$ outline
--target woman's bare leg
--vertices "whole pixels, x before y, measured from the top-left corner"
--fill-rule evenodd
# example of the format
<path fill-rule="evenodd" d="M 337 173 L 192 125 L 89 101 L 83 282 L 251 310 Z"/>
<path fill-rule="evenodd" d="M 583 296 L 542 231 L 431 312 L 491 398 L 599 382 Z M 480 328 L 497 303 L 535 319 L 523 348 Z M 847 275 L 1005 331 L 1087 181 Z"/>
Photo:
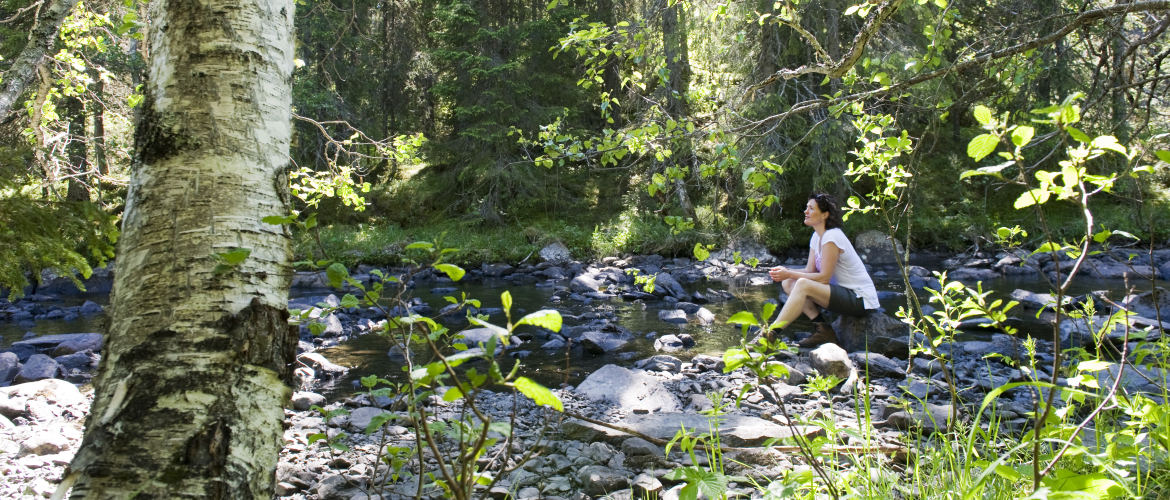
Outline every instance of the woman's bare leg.
<path fill-rule="evenodd" d="M 810 302 L 815 306 L 826 307 L 829 301 L 831 290 L 829 285 L 817 282 L 804 278 L 799 278 L 789 292 L 789 300 L 781 310 L 778 320 L 783 321 L 785 326 L 791 324 L 808 306 Z"/>
<path fill-rule="evenodd" d="M 807 318 L 811 320 L 819 315 L 820 315 L 820 309 L 815 302 L 812 301 L 812 297 L 808 297 L 804 302 L 804 307 L 801 309 Z M 788 279 L 780 282 L 780 286 L 784 287 L 784 293 L 789 294 L 789 302 L 784 302 L 785 306 L 791 302 L 792 302 L 792 288 L 797 286 L 797 279 Z M 827 299 L 824 303 L 828 304 Z"/>

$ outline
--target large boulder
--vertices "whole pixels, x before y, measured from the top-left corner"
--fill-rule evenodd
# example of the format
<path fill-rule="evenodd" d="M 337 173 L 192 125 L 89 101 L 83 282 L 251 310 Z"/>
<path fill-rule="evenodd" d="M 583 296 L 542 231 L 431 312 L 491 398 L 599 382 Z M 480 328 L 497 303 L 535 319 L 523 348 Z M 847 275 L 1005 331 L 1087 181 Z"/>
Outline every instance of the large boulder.
<path fill-rule="evenodd" d="M 883 426 L 902 430 L 921 429 L 927 433 L 944 430 L 951 425 L 952 407 L 948 405 L 935 405 L 927 403 L 924 408 L 920 406 L 908 411 L 898 411 L 888 416 Z"/>
<path fill-rule="evenodd" d="M 837 335 L 839 345 L 848 352 L 856 352 L 865 351 L 877 353 L 893 358 L 908 359 L 910 343 L 909 326 L 896 319 L 876 311 L 874 311 L 860 317 L 841 315 L 832 325 Z"/>
<path fill-rule="evenodd" d="M 579 341 L 585 351 L 594 354 L 599 355 L 616 351 L 623 347 L 628 341 L 623 334 L 616 334 L 594 331 L 589 331 L 581 335 Z"/>
<path fill-rule="evenodd" d="M 13 379 L 19 371 L 21 364 L 18 357 L 15 353 L 8 352 L 0 353 L 0 383 L 9 381 Z"/>
<path fill-rule="evenodd" d="M 572 256 L 570 251 L 563 243 L 555 242 L 540 250 L 539 255 L 542 261 L 558 264 L 571 260 Z"/>
<path fill-rule="evenodd" d="M 591 399 L 606 401 L 619 405 L 626 409 L 643 409 L 651 411 L 678 411 L 681 407 L 678 400 L 658 379 L 642 372 L 637 372 L 611 364 L 605 366 L 591 374 L 577 387 L 576 392 Z"/>
<path fill-rule="evenodd" d="M 677 372 L 681 370 L 683 362 L 679 359 L 673 356 L 665 355 L 658 355 L 638 361 L 634 367 L 650 371 Z"/>
<path fill-rule="evenodd" d="M 832 343 L 826 343 L 815 349 L 810 354 L 810 365 L 822 375 L 833 375 L 843 380 L 847 379 L 851 376 L 854 369 L 853 363 L 844 349 L 837 345 Z"/>
<path fill-rule="evenodd" d="M 73 334 L 62 334 L 41 336 L 13 343 L 13 350 L 19 347 L 31 347 L 38 352 L 51 353 L 55 356 L 70 354 L 86 350 L 91 350 L 95 352 L 100 352 L 103 344 L 103 336 L 99 333 L 77 333 Z M 58 354 L 55 349 L 64 345 L 68 347 Z"/>
<path fill-rule="evenodd" d="M 687 324 L 687 316 L 686 312 L 680 309 L 675 309 L 673 310 L 663 310 L 659 311 L 658 316 L 661 321 L 674 324 Z"/>
<path fill-rule="evenodd" d="M 849 357 L 859 371 L 867 373 L 872 378 L 882 378 L 886 377 L 895 378 L 902 378 L 905 374 L 904 368 L 896 362 L 881 354 L 868 352 L 857 352 L 855 353 L 850 353 Z"/>
<path fill-rule="evenodd" d="M 86 398 L 74 384 L 65 381 L 56 379 L 47 379 L 31 382 L 0 388 L 0 394 L 10 398 L 34 399 L 43 396 L 48 403 L 64 407 L 74 407 L 82 405 L 86 402 Z"/>
<path fill-rule="evenodd" d="M 64 374 L 61 367 L 53 358 L 43 354 L 35 354 L 23 365 L 14 379 L 14 383 L 21 384 L 46 379 L 56 378 Z"/>
<path fill-rule="evenodd" d="M 898 255 L 904 254 L 904 249 L 899 241 L 896 247 L 886 234 L 875 230 L 868 230 L 857 235 L 853 241 L 853 246 L 863 261 L 872 265 L 891 265 L 896 263 L 895 251 Z"/>
<path fill-rule="evenodd" d="M 668 273 L 659 273 L 656 277 L 654 283 L 655 288 L 653 293 L 658 296 L 662 296 L 669 295 L 687 301 L 690 297 L 674 276 Z"/>
<path fill-rule="evenodd" d="M 577 478 L 583 487 L 582 491 L 588 495 L 595 497 L 599 497 L 622 490 L 628 489 L 629 485 L 629 480 L 626 475 L 603 466 L 595 465 L 591 465 L 583 468 L 577 472 Z"/>
<path fill-rule="evenodd" d="M 794 437 L 793 428 L 755 417 L 733 414 L 719 415 L 718 429 L 721 443 L 735 447 L 748 447 L 761 446 L 770 440 L 786 440 Z M 694 413 L 664 412 L 660 413 L 628 415 L 617 424 L 621 427 L 632 430 L 643 435 L 665 440 L 671 440 L 679 430 L 684 428 L 696 435 L 713 432 L 710 416 Z M 629 434 L 612 429 L 574 420 L 570 420 L 563 428 L 569 439 L 604 441 L 616 444 L 631 438 Z M 819 433 L 819 428 L 812 426 L 795 426 L 797 433 L 807 436 Z"/>
<path fill-rule="evenodd" d="M 1123 303 L 1127 309 L 1139 315 L 1150 318 L 1157 318 L 1160 312 L 1163 319 L 1170 319 L 1170 293 L 1165 288 L 1157 287 L 1152 290 L 1136 295 L 1127 296 Z"/>
<path fill-rule="evenodd" d="M 322 374 L 330 378 L 337 378 L 342 376 L 349 370 L 345 367 L 332 363 L 322 355 L 314 352 L 315 353 L 303 353 L 298 356 L 298 361 L 308 367 L 312 369 L 318 374 Z"/>
<path fill-rule="evenodd" d="M 578 293 L 598 292 L 605 283 L 604 278 L 594 274 L 583 274 L 574 278 L 570 283 L 569 287 L 571 292 Z"/>

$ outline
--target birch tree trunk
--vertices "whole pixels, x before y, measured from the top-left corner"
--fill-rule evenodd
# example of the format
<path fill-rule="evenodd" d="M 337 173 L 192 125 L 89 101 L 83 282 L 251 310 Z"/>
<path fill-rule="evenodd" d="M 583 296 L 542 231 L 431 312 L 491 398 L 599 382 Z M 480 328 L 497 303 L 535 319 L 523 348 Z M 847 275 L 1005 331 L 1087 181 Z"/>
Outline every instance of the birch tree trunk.
<path fill-rule="evenodd" d="M 12 109 L 27 85 L 33 80 L 44 56 L 50 53 L 58 34 L 59 28 L 64 19 L 78 2 L 78 0 L 52 0 L 46 5 L 42 5 L 28 42 L 9 70 L 3 76 L 3 86 L 0 90 L 0 119 L 5 118 Z"/>
<path fill-rule="evenodd" d="M 118 258 L 109 335 L 82 444 L 62 485 L 73 486 L 72 498 L 85 499 L 266 499 L 272 496 L 275 466 L 282 443 L 283 406 L 288 400 L 298 332 L 286 323 L 291 247 L 288 229 L 260 222 L 264 216 L 287 214 L 294 4 L 292 0 L 157 0 L 150 5 L 152 55 L 148 64 L 145 104 L 136 132 L 136 149 Z M 229 272 L 216 274 L 217 254 L 238 247 L 252 249 L 249 257 Z"/>

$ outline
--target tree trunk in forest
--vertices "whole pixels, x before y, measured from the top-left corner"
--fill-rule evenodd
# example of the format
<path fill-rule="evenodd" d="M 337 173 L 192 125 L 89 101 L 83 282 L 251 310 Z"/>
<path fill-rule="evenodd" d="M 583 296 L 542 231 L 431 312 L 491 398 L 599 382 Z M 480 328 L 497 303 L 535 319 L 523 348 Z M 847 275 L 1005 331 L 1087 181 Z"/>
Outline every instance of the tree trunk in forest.
<path fill-rule="evenodd" d="M 60 25 L 64 19 L 78 2 L 78 0 L 52 0 L 48 6 L 41 9 L 28 42 L 20 54 L 13 62 L 12 66 L 4 75 L 3 87 L 0 91 L 0 119 L 6 117 L 26 87 L 36 76 L 37 68 L 42 64 L 42 60 L 51 50 L 57 37 Z"/>
<path fill-rule="evenodd" d="M 677 2 L 664 11 L 662 21 L 662 30 L 665 64 L 669 73 L 667 95 L 667 111 L 673 119 L 680 120 L 688 117 L 687 100 L 689 89 L 690 72 L 685 11 Z M 675 191 L 682 209 L 699 226 L 699 221 L 683 180 L 676 178 L 674 182 Z M 693 154 L 690 138 L 678 140 L 672 153 L 672 162 L 684 169 L 688 162 L 681 157 Z"/>
<path fill-rule="evenodd" d="M 275 467 L 282 444 L 283 407 L 289 399 L 297 331 L 288 324 L 287 301 L 292 243 L 286 227 L 262 223 L 262 217 L 289 213 L 288 184 L 294 5 L 293 0 L 260 0 L 241 3 L 228 0 L 158 1 L 151 3 L 150 57 L 141 119 L 136 127 L 136 148 L 118 256 L 107 345 L 95 383 L 96 394 L 82 443 L 61 486 L 73 486 L 72 499 L 180 498 L 217 499 L 271 499 Z M 237 247 L 251 249 L 250 256 L 226 272 L 216 272 L 217 254 Z"/>
<path fill-rule="evenodd" d="M 758 68 L 759 79 L 766 79 L 774 75 L 779 68 L 779 42 L 778 37 L 779 25 L 770 18 L 768 22 L 764 22 L 760 29 L 760 54 Z M 763 0 L 762 4 L 758 6 L 759 11 L 775 16 L 775 2 L 771 0 Z M 762 87 L 761 91 L 765 94 L 771 94 L 776 92 L 779 83 L 773 81 Z"/>
<path fill-rule="evenodd" d="M 63 100 L 65 118 L 68 118 L 68 131 L 69 137 L 66 149 L 70 169 L 68 181 L 66 200 L 71 202 L 88 201 L 90 194 L 87 182 L 89 176 L 85 174 L 89 169 L 85 128 L 85 115 L 83 102 L 78 97 L 68 97 Z"/>
<path fill-rule="evenodd" d="M 1124 72 L 1124 56 L 1130 44 L 1126 38 L 1126 31 L 1125 24 L 1127 19 L 1126 15 L 1118 16 L 1111 46 L 1112 52 L 1111 78 L 1108 79 L 1112 88 L 1111 93 L 1111 105 L 1113 128 L 1113 134 L 1120 142 L 1128 142 L 1129 134 L 1126 122 L 1129 112 L 1129 107 L 1125 91 L 1120 88 L 1125 85 Z M 1117 0 L 1118 4 L 1129 3 L 1129 0 Z"/>

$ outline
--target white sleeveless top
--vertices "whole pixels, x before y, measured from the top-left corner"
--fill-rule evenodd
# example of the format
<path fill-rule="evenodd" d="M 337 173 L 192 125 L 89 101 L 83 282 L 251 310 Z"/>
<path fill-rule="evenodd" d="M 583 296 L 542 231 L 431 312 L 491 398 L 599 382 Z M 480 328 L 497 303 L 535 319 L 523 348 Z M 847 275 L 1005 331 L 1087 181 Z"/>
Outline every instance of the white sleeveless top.
<path fill-rule="evenodd" d="M 865 309 L 876 309 L 880 307 L 876 289 L 862 261 L 849 240 L 840 228 L 825 230 L 824 236 L 819 236 L 814 232 L 810 241 L 810 248 L 815 258 L 815 266 L 819 273 L 821 269 L 821 248 L 824 243 L 833 242 L 842 252 L 839 258 L 833 275 L 830 280 L 830 284 L 838 285 L 854 291 L 863 300 Z"/>

